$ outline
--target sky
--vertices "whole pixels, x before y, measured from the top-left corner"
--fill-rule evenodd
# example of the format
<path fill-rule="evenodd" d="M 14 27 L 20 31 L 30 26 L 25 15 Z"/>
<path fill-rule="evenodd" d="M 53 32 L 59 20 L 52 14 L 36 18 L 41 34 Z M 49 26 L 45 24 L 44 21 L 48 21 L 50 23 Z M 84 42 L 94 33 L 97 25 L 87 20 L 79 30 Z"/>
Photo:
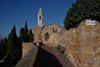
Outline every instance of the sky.
<path fill-rule="evenodd" d="M 32 29 L 37 26 L 37 17 L 38 11 L 40 7 L 42 8 L 43 16 L 44 16 L 43 19 L 43 24 L 46 25 L 50 24 L 54 24 L 54 23 L 59 25 L 62 26 L 64 25 L 63 22 L 67 12 L 72 5 L 74 2 L 75 4 L 75 0 L 0 0 L 0 36 L 5 37 L 3 36 L 8 36 L 8 35 L 10 32 L 14 24 L 16 27 L 16 31 L 18 36 L 19 34 L 20 28 L 23 27 L 24 27 L 25 23 L 26 19 L 27 20 L 28 28 L 31 29 Z"/>

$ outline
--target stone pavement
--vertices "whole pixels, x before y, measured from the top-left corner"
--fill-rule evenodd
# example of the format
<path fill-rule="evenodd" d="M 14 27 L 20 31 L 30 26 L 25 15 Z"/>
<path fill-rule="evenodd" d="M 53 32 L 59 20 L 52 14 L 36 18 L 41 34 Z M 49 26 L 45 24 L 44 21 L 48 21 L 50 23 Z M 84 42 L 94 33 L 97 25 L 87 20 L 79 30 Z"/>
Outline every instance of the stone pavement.
<path fill-rule="evenodd" d="M 47 45 L 44 45 L 40 47 L 39 48 L 38 52 L 37 57 L 34 64 L 33 63 L 33 67 L 74 67 L 74 65 L 67 59 L 55 48 L 46 46 Z"/>

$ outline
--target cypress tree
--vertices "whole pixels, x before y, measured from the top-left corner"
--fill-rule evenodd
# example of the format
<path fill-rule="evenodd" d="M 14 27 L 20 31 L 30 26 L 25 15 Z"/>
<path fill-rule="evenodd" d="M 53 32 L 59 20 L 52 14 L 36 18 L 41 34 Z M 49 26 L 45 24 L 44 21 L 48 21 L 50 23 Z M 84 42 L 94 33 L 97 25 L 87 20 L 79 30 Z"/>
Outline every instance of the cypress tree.
<path fill-rule="evenodd" d="M 23 37 L 25 36 L 24 32 L 24 28 L 21 28 L 20 31 L 20 36 L 21 42 L 24 42 L 25 38 Z"/>
<path fill-rule="evenodd" d="M 10 64 L 15 65 L 18 61 L 17 62 L 18 57 L 17 59 L 18 54 L 17 56 L 17 51 L 15 50 L 18 50 L 17 38 L 15 25 L 14 25 L 11 31 L 11 32 L 8 37 L 7 50 L 7 59 L 9 60 Z"/>
<path fill-rule="evenodd" d="M 24 42 L 29 42 L 29 37 L 28 32 L 27 21 L 25 22 L 24 31 Z"/>
<path fill-rule="evenodd" d="M 31 29 L 29 31 L 29 42 L 33 42 L 34 38 L 34 36 Z"/>

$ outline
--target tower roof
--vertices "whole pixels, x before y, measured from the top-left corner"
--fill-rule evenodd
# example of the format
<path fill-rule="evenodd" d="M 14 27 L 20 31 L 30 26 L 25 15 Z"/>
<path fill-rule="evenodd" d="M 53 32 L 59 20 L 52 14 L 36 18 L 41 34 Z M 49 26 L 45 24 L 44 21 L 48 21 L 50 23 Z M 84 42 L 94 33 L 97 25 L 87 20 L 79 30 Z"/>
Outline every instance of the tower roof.
<path fill-rule="evenodd" d="M 38 14 L 42 14 L 42 10 L 40 6 Z"/>

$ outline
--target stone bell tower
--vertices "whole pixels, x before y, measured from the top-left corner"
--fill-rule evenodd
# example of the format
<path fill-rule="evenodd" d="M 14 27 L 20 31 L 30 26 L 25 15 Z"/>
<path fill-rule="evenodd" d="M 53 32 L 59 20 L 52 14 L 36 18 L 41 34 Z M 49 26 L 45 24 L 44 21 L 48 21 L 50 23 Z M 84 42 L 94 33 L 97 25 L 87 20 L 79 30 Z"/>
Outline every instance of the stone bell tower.
<path fill-rule="evenodd" d="M 39 8 L 38 17 L 38 27 L 42 27 L 43 25 L 43 17 L 42 10 L 43 9 Z"/>

